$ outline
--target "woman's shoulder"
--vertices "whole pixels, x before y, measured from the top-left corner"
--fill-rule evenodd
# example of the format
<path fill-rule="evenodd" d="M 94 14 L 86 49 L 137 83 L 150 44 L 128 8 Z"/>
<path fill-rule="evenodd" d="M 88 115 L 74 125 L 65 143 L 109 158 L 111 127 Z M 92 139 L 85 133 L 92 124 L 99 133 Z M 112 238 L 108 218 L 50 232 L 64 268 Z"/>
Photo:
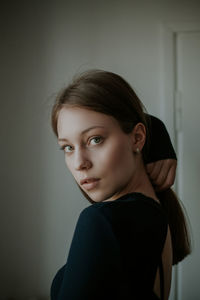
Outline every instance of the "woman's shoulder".
<path fill-rule="evenodd" d="M 94 224 L 100 220 L 104 220 L 104 226 L 107 226 L 107 230 L 112 231 L 117 240 L 125 242 L 126 239 L 130 246 L 130 241 L 134 241 L 134 247 L 137 244 L 145 248 L 148 244 L 149 249 L 162 248 L 167 235 L 168 225 L 168 218 L 161 204 L 160 204 L 153 199 L 146 196 L 140 193 L 130 193 L 114 201 L 102 202 L 93 204 L 87 208 L 83 213 L 88 216 L 93 216 Z M 101 231 L 101 226 L 98 227 Z"/>
<path fill-rule="evenodd" d="M 95 203 L 85 208 L 81 213 L 81 218 L 88 218 L 105 220 L 111 223 L 116 222 L 124 222 L 128 223 L 131 222 L 141 227 L 150 226 L 148 225 L 162 226 L 166 228 L 168 225 L 168 219 L 165 211 L 160 203 L 149 197 L 141 193 L 134 192 L 124 195 L 116 200 L 112 201 L 101 202 Z"/>
<path fill-rule="evenodd" d="M 94 241 L 98 235 L 102 236 L 104 240 L 112 239 L 113 243 L 119 242 L 125 245 L 131 245 L 135 247 L 137 244 L 141 251 L 147 247 L 149 247 L 149 251 L 156 249 L 162 249 L 167 235 L 168 225 L 167 215 L 161 205 L 153 199 L 140 194 L 132 193 L 134 194 L 128 194 L 114 201 L 106 202 L 101 202 L 93 204 L 85 208 L 81 213 L 78 223 L 78 227 L 81 232 L 85 232 L 91 236 Z"/>
<path fill-rule="evenodd" d="M 107 210 L 115 210 L 120 209 L 129 211 L 130 207 L 131 208 L 131 214 L 135 214 L 139 212 L 140 211 L 145 214 L 149 214 L 154 211 L 166 218 L 166 214 L 161 204 L 157 201 L 150 197 L 138 192 L 133 192 L 124 195 L 117 199 L 112 201 L 107 201 L 95 203 L 86 208 L 86 210 L 91 211 L 93 211 L 98 210 L 103 212 Z"/>

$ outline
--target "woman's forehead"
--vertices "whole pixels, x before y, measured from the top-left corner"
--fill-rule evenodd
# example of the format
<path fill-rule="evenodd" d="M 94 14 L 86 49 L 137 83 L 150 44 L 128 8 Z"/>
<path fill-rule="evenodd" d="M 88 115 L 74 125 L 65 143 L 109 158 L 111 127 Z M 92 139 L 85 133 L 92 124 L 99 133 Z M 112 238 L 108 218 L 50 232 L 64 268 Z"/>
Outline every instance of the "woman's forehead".
<path fill-rule="evenodd" d="M 80 134 L 88 129 L 93 127 L 97 127 L 111 130 L 120 128 L 119 127 L 119 125 L 117 121 L 111 116 L 84 108 L 80 107 L 63 107 L 59 113 L 58 118 L 57 129 L 58 127 L 58 134 L 59 138 L 64 138 L 64 136 L 73 136 L 76 132 L 76 134 Z"/>

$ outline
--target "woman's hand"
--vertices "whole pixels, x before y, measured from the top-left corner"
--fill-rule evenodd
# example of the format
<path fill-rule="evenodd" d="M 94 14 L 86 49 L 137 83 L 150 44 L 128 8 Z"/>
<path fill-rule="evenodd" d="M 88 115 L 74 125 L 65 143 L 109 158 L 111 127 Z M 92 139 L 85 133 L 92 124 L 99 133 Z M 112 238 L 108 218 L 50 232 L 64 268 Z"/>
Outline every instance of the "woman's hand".
<path fill-rule="evenodd" d="M 165 190 L 169 188 L 174 184 L 175 178 L 176 173 L 177 161 L 176 159 L 166 159 L 162 160 L 156 161 L 152 163 L 148 163 L 146 166 L 146 170 L 153 185 L 157 193 L 158 192 Z"/>

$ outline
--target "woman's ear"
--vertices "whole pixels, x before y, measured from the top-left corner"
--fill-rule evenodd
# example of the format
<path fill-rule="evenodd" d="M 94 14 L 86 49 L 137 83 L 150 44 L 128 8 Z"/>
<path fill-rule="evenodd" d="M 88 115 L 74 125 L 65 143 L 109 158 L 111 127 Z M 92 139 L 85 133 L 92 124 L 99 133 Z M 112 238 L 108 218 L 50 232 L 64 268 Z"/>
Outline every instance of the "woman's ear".
<path fill-rule="evenodd" d="M 132 143 L 133 151 L 136 153 L 140 153 L 142 150 L 146 140 L 146 129 L 144 124 L 140 122 L 141 123 L 137 123 L 132 131 L 131 136 L 132 134 Z"/>

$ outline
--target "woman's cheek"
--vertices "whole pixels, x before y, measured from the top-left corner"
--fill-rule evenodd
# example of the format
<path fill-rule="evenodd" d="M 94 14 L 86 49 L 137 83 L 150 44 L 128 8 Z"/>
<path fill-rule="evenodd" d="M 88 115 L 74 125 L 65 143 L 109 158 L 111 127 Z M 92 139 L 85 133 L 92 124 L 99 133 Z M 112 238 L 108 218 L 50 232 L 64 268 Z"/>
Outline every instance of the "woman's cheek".
<path fill-rule="evenodd" d="M 106 168 L 109 172 L 109 170 L 117 169 L 120 162 L 122 158 L 122 154 L 121 150 L 119 146 L 113 143 L 114 144 L 111 144 L 107 147 L 101 150 L 100 155 L 98 158 L 99 164 L 102 168 Z"/>

